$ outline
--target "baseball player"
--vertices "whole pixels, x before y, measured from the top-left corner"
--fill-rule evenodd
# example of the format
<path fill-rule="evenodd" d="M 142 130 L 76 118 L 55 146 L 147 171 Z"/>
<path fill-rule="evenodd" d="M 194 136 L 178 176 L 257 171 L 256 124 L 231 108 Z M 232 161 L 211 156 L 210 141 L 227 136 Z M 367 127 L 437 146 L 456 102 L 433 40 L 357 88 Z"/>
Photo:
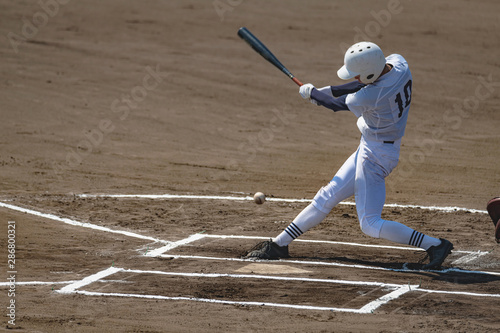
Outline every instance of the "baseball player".
<path fill-rule="evenodd" d="M 317 89 L 311 84 L 302 85 L 299 91 L 300 95 L 314 104 L 328 108 L 334 111 L 349 110 L 357 116 L 357 125 L 361 133 L 361 140 L 358 148 L 346 161 L 328 184 L 319 190 L 312 201 L 293 221 L 284 231 L 275 238 L 258 244 L 247 254 L 247 258 L 273 259 L 289 257 L 288 246 L 293 240 L 321 222 L 338 203 L 354 195 L 361 229 L 366 235 L 422 248 L 427 251 L 430 261 L 422 269 L 438 269 L 453 248 L 452 243 L 444 239 L 439 239 L 426 235 L 397 222 L 382 219 L 381 215 L 385 201 L 385 179 L 398 164 L 401 141 L 404 134 L 411 102 L 412 84 L 412 76 L 406 61 L 401 55 L 393 54 L 385 57 L 382 51 L 376 44 L 369 42 L 359 42 L 348 48 L 344 58 L 344 65 L 336 73 L 342 80 L 357 79 L 349 83 Z"/>

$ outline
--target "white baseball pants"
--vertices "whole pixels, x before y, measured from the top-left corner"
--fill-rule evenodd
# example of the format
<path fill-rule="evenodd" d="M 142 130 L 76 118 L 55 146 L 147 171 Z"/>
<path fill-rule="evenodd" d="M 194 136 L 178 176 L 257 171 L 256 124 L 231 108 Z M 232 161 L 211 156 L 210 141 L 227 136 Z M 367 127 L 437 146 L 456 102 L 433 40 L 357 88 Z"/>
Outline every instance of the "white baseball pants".
<path fill-rule="evenodd" d="M 431 246 L 440 244 L 440 240 L 420 233 L 398 222 L 383 220 L 381 216 L 385 201 L 386 194 L 385 179 L 398 164 L 401 140 L 392 143 L 373 141 L 368 141 L 362 138 L 358 149 L 349 157 L 330 182 L 319 190 L 312 201 L 274 241 L 281 246 L 285 246 L 311 228 L 319 224 L 338 203 L 354 195 L 358 217 L 361 229 L 364 233 L 372 237 L 385 239 L 403 244 L 407 244 L 427 249 Z"/>

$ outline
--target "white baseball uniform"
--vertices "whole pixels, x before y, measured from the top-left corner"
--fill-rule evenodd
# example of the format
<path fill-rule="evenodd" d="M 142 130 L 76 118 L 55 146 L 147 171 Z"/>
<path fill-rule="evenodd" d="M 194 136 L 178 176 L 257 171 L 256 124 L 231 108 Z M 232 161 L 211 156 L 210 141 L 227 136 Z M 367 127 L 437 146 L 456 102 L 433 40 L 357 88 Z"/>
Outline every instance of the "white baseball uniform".
<path fill-rule="evenodd" d="M 355 83 L 312 90 L 311 98 L 314 103 L 337 111 L 348 109 L 358 117 L 357 125 L 362 135 L 358 149 L 350 156 L 328 184 L 319 190 L 312 201 L 274 241 L 280 246 L 288 245 L 294 239 L 321 222 L 338 203 L 354 195 L 361 229 L 367 235 L 427 249 L 431 246 L 441 244 L 440 240 L 423 234 L 397 222 L 382 219 L 381 215 L 386 196 L 385 179 L 398 164 L 401 141 L 404 134 L 411 102 L 412 77 L 407 62 L 401 55 L 394 54 L 386 57 L 386 62 L 393 68 L 377 79 L 374 83 L 366 85 Z"/>

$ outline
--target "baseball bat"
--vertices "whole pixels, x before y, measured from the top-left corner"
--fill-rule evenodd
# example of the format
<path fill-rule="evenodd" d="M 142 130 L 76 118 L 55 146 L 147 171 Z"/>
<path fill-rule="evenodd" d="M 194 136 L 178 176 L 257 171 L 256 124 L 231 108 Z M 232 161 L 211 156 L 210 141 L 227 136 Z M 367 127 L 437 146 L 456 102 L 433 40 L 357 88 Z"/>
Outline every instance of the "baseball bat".
<path fill-rule="evenodd" d="M 245 27 L 241 27 L 238 31 L 238 36 L 248 43 L 251 47 L 265 59 L 284 73 L 294 82 L 299 86 L 303 85 L 273 54 L 264 44 Z"/>

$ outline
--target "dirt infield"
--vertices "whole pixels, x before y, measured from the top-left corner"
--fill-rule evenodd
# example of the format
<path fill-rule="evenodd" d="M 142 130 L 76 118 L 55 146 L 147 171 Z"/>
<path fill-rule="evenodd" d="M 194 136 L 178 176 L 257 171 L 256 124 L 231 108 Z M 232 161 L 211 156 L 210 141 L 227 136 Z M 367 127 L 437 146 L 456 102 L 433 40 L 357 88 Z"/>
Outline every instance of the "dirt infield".
<path fill-rule="evenodd" d="M 499 113 L 499 4 L 495 1 L 290 1 L 286 3 L 275 1 L 66 1 L 0 1 L 0 88 L 2 122 L 0 165 L 0 251 L 2 328 L 24 332 L 374 332 L 479 332 L 499 330 L 500 251 L 493 237 L 493 225 L 485 211 L 487 200 L 499 195 L 500 171 L 497 158 Z M 308 202 L 281 199 L 311 199 L 356 148 L 360 137 L 352 114 L 331 112 L 302 101 L 294 84 L 249 48 L 235 33 L 243 25 L 255 33 L 301 81 L 321 86 L 340 83 L 335 73 L 342 63 L 344 49 L 356 40 L 369 39 L 379 44 L 386 53 L 400 53 L 408 60 L 414 79 L 412 106 L 398 168 L 388 177 L 385 217 L 454 243 L 455 249 L 440 271 L 420 271 L 425 252 L 365 236 L 360 230 L 354 205 L 340 204 L 321 224 L 290 245 L 291 259 L 266 262 L 242 260 L 241 255 L 259 241 L 278 235 Z M 273 200 L 257 206 L 246 197 L 260 190 Z M 114 194 L 173 194 L 169 197 L 110 197 Z M 428 209 L 429 205 L 451 209 Z"/>

